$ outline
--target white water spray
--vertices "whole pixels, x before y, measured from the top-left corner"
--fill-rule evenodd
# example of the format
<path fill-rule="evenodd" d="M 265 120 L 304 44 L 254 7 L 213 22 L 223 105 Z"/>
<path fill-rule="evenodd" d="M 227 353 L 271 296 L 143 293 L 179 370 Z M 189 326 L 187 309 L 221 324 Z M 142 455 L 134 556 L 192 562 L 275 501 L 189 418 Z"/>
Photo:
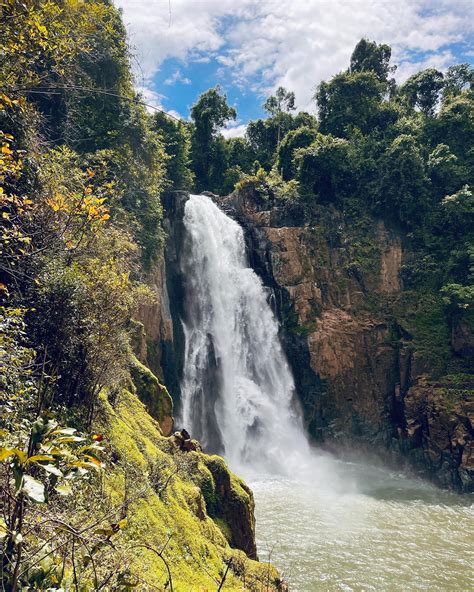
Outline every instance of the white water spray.
<path fill-rule="evenodd" d="M 294 470 L 294 462 L 300 464 L 311 455 L 295 398 L 294 381 L 278 338 L 278 324 L 267 301 L 267 293 L 259 278 L 248 265 L 242 228 L 215 205 L 209 197 L 191 195 L 185 206 L 184 223 L 188 240 L 183 265 L 186 280 L 185 359 L 182 386 L 182 421 L 203 444 L 206 449 L 224 454 L 231 466 L 248 473 L 248 468 L 280 473 Z"/>

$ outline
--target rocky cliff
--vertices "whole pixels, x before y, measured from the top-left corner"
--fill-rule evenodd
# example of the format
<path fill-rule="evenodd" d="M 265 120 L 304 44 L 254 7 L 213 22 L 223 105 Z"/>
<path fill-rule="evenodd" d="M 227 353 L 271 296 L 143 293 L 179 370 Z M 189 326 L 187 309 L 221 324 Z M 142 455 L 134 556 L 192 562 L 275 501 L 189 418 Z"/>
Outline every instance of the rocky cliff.
<path fill-rule="evenodd" d="M 322 207 L 308 214 L 292 204 L 263 201 L 251 190 L 243 190 L 220 200 L 221 205 L 239 220 L 246 230 L 252 265 L 273 292 L 275 309 L 282 323 L 282 339 L 294 373 L 308 429 L 316 440 L 328 446 L 349 447 L 357 446 L 389 454 L 395 459 L 405 457 L 416 470 L 443 486 L 466 492 L 473 489 L 474 465 L 473 460 L 474 382 L 466 371 L 473 348 L 472 328 L 465 324 L 449 333 L 442 306 L 436 294 L 404 289 L 402 277 L 413 256 L 408 241 L 401 232 L 373 219 L 349 220 L 334 208 Z"/>
<path fill-rule="evenodd" d="M 450 333 L 439 297 L 430 292 L 420 293 L 406 288 L 403 281 L 414 255 L 404 234 L 375 219 L 350 220 L 333 207 L 320 207 L 308 215 L 301 207 L 287 203 L 263 201 L 251 190 L 244 190 L 215 200 L 244 226 L 251 264 L 271 291 L 274 309 L 281 322 L 281 338 L 293 371 L 308 430 L 316 442 L 331 448 L 373 451 L 395 462 L 405 459 L 415 470 L 444 487 L 466 492 L 474 488 L 474 381 L 468 371 L 474 348 L 472 327 L 467 323 L 454 325 Z M 156 302 L 141 311 L 140 319 L 144 327 L 141 358 L 165 381 L 175 401 L 179 401 L 179 381 L 182 368 L 183 338 L 181 329 L 183 282 L 179 261 L 183 240 L 182 219 L 187 193 L 177 192 L 165 197 L 167 241 L 166 253 L 150 273 L 151 284 L 160 295 Z"/>

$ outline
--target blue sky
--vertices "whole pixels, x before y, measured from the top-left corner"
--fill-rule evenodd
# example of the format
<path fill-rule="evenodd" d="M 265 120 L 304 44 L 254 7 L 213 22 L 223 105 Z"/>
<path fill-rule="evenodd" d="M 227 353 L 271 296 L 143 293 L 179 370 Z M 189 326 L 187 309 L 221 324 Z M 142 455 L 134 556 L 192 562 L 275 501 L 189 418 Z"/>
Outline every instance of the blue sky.
<path fill-rule="evenodd" d="M 298 109 L 315 110 L 312 95 L 317 84 L 347 67 L 352 50 L 361 36 L 392 45 L 392 62 L 399 65 L 396 76 L 400 82 L 419 69 L 433 66 L 442 70 L 453 63 L 474 62 L 473 40 L 474 0 L 293 0 L 289 2 L 272 0 L 114 0 L 122 10 L 133 49 L 137 87 L 148 102 L 182 117 L 188 117 L 190 108 L 200 93 L 217 84 L 226 92 L 230 104 L 236 107 L 239 118 L 226 130 L 226 135 L 241 135 L 249 120 L 263 115 L 262 102 L 279 84 L 295 91 Z"/>
<path fill-rule="evenodd" d="M 161 102 L 165 108 L 175 110 L 183 116 L 186 116 L 199 95 L 211 87 L 218 85 L 227 95 L 229 104 L 233 105 L 238 113 L 238 119 L 243 122 L 263 116 L 264 112 L 261 105 L 264 101 L 261 93 L 235 85 L 229 72 L 219 64 L 213 56 L 208 63 L 191 62 L 187 64 L 174 58 L 165 60 L 160 69 L 153 77 L 152 88 L 163 95 Z"/>

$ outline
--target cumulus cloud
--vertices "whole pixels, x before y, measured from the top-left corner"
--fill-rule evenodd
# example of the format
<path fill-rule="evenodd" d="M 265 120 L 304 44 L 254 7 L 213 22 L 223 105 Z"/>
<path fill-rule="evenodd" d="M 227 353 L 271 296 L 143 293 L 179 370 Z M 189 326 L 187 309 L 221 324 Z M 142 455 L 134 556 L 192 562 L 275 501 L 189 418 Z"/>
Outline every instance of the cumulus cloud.
<path fill-rule="evenodd" d="M 239 125 L 229 126 L 221 131 L 222 135 L 226 138 L 229 138 L 244 137 L 246 132 L 247 126 L 246 124 L 237 124 Z"/>
<path fill-rule="evenodd" d="M 402 81 L 422 65 L 434 65 L 443 69 L 451 60 L 449 44 L 465 42 L 472 30 L 472 0 L 347 0 L 293 0 L 289 3 L 276 0 L 170 0 L 116 0 L 116 4 L 123 9 L 124 17 L 140 65 L 145 86 L 152 87 L 152 78 L 166 58 L 175 58 L 187 62 L 202 62 L 214 59 L 230 73 L 235 84 L 263 95 L 281 85 L 295 91 L 299 108 L 311 108 L 315 85 L 348 67 L 350 55 L 358 40 L 363 37 L 390 44 L 393 49 L 393 62 L 399 64 L 397 78 Z"/>

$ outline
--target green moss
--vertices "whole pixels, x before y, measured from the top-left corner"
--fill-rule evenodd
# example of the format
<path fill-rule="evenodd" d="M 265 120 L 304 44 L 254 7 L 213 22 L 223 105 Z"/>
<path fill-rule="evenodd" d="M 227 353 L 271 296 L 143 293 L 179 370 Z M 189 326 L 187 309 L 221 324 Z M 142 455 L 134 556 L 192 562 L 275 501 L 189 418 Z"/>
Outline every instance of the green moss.
<path fill-rule="evenodd" d="M 452 355 L 450 347 L 450 332 L 441 299 L 436 295 L 428 293 L 410 292 L 404 292 L 393 306 L 394 315 L 398 323 L 411 338 L 410 344 L 414 352 L 417 352 L 434 378 L 441 377 L 445 373 Z"/>
<path fill-rule="evenodd" d="M 277 580 L 278 574 L 274 568 L 250 560 L 241 552 L 230 547 L 228 542 L 232 537 L 228 521 L 216 515 L 214 521 L 209 514 L 213 506 L 217 514 L 223 502 L 219 500 L 218 481 L 229 481 L 231 493 L 243 503 L 249 503 L 250 498 L 243 483 L 229 472 L 223 459 L 195 452 L 181 453 L 160 432 L 158 423 L 148 414 L 143 403 L 132 393 L 123 390 L 116 406 L 112 408 L 105 396 L 101 397 L 100 421 L 96 427 L 102 431 L 117 460 L 106 473 L 105 488 L 114 503 L 122 503 L 126 486 L 128 498 L 132 500 L 128 509 L 128 523 L 123 532 L 123 550 L 132 570 L 151 586 L 163 591 L 167 577 L 164 565 L 156 555 L 135 545 L 142 542 L 159 550 L 171 534 L 165 557 L 171 565 L 174 589 L 178 592 L 197 591 L 204 588 L 215 589 L 226 560 L 232 557 L 234 566 L 241 566 L 244 571 L 230 570 L 224 588 L 229 591 L 259 590 L 268 577 L 271 584 Z M 166 484 L 164 491 L 157 493 Z"/>
<path fill-rule="evenodd" d="M 166 416 L 172 415 L 173 405 L 172 399 L 166 388 L 160 384 L 156 376 L 143 364 L 133 355 L 130 364 L 130 371 L 132 380 L 138 397 L 145 405 L 150 415 L 162 423 Z"/>
<path fill-rule="evenodd" d="M 442 388 L 443 398 L 445 402 L 447 411 L 451 414 L 455 412 L 456 407 L 466 401 L 474 401 L 474 379 L 471 374 L 461 373 L 444 375 L 438 380 Z"/>
<path fill-rule="evenodd" d="M 225 538 L 229 543 L 230 544 L 232 540 L 232 534 L 229 526 L 223 519 L 215 517 L 214 520 L 215 524 L 218 526 Z"/>

